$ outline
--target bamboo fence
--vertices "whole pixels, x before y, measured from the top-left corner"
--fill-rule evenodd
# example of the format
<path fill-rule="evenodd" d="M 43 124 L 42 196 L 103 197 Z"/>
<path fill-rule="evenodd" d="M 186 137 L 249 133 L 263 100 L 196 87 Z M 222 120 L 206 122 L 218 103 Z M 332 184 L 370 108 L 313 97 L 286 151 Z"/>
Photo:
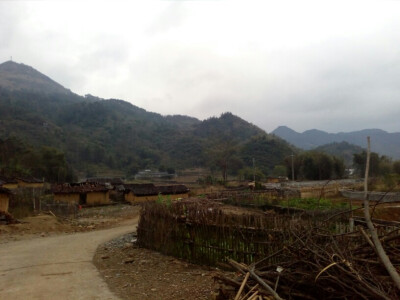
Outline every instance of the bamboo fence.
<path fill-rule="evenodd" d="M 144 204 L 138 227 L 138 245 L 186 260 L 194 263 L 214 266 L 226 262 L 228 258 L 248 264 L 252 263 L 278 250 L 291 243 L 295 238 L 292 233 L 301 229 L 306 231 L 316 227 L 324 228 L 326 232 L 348 232 L 348 224 L 337 219 L 326 222 L 326 215 L 312 216 L 301 214 L 294 215 L 256 212 L 252 213 L 243 213 L 239 207 L 237 212 L 225 211 L 222 205 L 208 200 L 193 199 L 185 201 L 169 203 L 169 205 L 154 202 Z M 270 262 L 275 262 L 273 257 Z"/>

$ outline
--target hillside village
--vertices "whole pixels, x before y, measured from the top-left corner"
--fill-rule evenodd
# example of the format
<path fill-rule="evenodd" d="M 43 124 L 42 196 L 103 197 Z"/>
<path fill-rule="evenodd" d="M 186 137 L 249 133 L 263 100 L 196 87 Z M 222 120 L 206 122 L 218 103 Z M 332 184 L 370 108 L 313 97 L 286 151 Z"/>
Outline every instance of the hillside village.
<path fill-rule="evenodd" d="M 252 299 L 357 299 L 361 294 L 365 298 L 396 299 L 400 294 L 377 254 L 368 222 L 372 221 L 389 257 L 397 268 L 400 261 L 400 223 L 399 194 L 400 162 L 382 152 L 375 152 L 341 141 L 326 144 L 314 149 L 301 149 L 278 136 L 279 131 L 271 134 L 229 112 L 203 121 L 187 116 L 165 116 L 146 111 L 127 102 L 113 99 L 105 100 L 89 95 L 83 97 L 75 94 L 29 66 L 9 61 L 0 65 L 0 229 L 3 247 L 14 247 L 19 242 L 29 244 L 41 239 L 51 242 L 54 238 L 74 239 L 77 244 L 97 238 L 99 244 L 88 254 L 102 276 L 100 284 L 105 283 L 114 294 L 123 299 L 194 299 Z M 10 267 L 4 261 L 0 271 L 12 283 L 12 270 L 25 267 L 21 265 Z M 70 275 L 77 271 L 53 272 L 43 273 L 45 277 Z M 8 290 L 0 284 L 0 295 L 8 295 Z M 110 240 L 99 239 L 108 232 Z M 365 211 L 371 211 L 372 219 L 365 216 Z M 32 289 L 40 296 L 43 291 Z"/>

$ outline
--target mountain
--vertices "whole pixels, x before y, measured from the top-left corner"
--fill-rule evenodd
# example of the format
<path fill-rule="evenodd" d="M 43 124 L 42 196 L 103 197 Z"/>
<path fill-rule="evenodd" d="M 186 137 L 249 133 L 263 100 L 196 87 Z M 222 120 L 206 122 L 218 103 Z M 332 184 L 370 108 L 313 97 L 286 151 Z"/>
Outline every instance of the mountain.
<path fill-rule="evenodd" d="M 292 146 L 279 138 L 269 135 L 254 125 L 230 113 L 225 113 L 218 117 L 214 117 L 201 121 L 193 117 L 180 115 L 164 116 L 157 113 L 147 111 L 123 100 L 115 99 L 107 100 L 90 95 L 83 97 L 75 94 L 29 66 L 12 62 L 0 63 L 0 140 L 15 139 L 23 141 L 38 155 L 45 152 L 40 147 L 52 147 L 58 151 L 52 150 L 53 156 L 57 156 L 59 152 L 64 154 L 67 162 L 81 177 L 99 174 L 121 174 L 131 176 L 141 169 L 173 168 L 178 169 L 197 167 L 215 168 L 217 162 L 222 165 L 221 161 L 229 162 L 227 171 L 234 174 L 242 167 L 251 166 L 251 157 L 256 156 L 252 151 L 257 148 L 257 166 L 266 173 L 278 164 L 282 164 L 285 155 L 292 152 Z M 263 160 L 261 156 L 270 157 L 269 161 Z"/>
<path fill-rule="evenodd" d="M 345 142 L 356 145 L 365 149 L 366 147 L 366 137 L 371 136 L 371 150 L 380 154 L 388 156 L 394 159 L 400 159 L 400 132 L 391 133 L 378 129 L 367 129 L 359 131 L 350 132 L 330 133 L 314 129 L 299 133 L 285 126 L 281 126 L 272 131 L 271 133 L 302 149 L 309 150 L 327 144 Z"/>
<path fill-rule="evenodd" d="M 196 136 L 204 138 L 208 138 L 231 139 L 243 142 L 252 136 L 263 134 L 266 134 L 263 130 L 252 124 L 228 112 L 222 114 L 219 118 L 215 117 L 212 117 L 200 123 L 196 128 L 194 132 Z"/>
<path fill-rule="evenodd" d="M 10 90 L 21 90 L 29 92 L 41 93 L 46 94 L 71 94 L 70 90 L 66 89 L 62 86 L 48 77 L 29 66 L 11 61 L 7 61 L 7 62 L 0 64 L 0 87 Z"/>

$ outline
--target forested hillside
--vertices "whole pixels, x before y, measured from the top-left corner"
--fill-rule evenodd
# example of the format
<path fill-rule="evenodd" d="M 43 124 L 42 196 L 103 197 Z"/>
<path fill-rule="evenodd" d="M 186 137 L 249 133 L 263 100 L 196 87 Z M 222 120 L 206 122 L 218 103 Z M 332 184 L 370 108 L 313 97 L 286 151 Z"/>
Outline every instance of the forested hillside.
<path fill-rule="evenodd" d="M 292 152 L 291 146 L 279 138 L 268 135 L 261 129 L 229 113 L 202 121 L 188 116 L 165 116 L 147 111 L 122 100 L 113 99 L 105 100 L 89 95 L 83 97 L 75 94 L 28 66 L 11 62 L 0 65 L 0 139 L 4 142 L 12 140 L 19 141 L 28 149 L 41 152 L 42 147 L 50 147 L 64 156 L 67 164 L 81 176 L 91 176 L 101 173 L 123 172 L 124 176 L 132 176 L 140 169 L 157 169 L 161 168 L 178 169 L 197 167 L 207 167 L 224 176 L 228 174 L 236 174 L 247 167 L 251 167 L 253 157 L 257 162 L 257 167 L 266 175 L 277 165 L 282 164 L 286 156 Z M 20 164 L 31 172 L 32 164 Z M 6 162 L 2 161 L 1 168 Z"/>

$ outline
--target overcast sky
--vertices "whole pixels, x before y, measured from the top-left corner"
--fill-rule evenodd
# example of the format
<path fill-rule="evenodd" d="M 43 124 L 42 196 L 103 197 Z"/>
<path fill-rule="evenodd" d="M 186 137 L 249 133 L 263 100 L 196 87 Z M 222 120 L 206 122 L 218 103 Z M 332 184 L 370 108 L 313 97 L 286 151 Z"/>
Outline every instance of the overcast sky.
<path fill-rule="evenodd" d="M 392 132 L 400 130 L 400 1 L 304 1 L 102 1 L 4 1 L 0 2 L 0 62 L 7 61 L 12 56 L 14 61 L 29 65 L 80 95 L 90 94 L 104 98 L 120 98 L 147 110 L 164 114 L 182 114 L 204 119 L 229 111 L 270 132 L 280 125 L 286 125 L 299 132 L 313 128 L 334 132 L 378 128 Z"/>

